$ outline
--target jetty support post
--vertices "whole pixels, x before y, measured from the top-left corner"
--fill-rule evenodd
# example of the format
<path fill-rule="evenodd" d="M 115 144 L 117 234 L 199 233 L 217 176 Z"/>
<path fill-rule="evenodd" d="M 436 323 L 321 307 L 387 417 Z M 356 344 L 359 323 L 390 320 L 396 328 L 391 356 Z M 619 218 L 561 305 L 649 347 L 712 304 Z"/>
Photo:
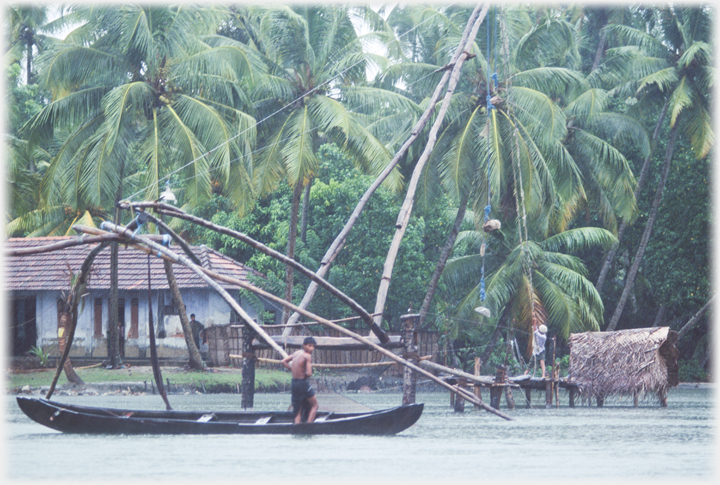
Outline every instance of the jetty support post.
<path fill-rule="evenodd" d="M 474 375 L 480 376 L 482 361 L 480 357 L 474 357 Z M 475 382 L 473 386 L 474 393 L 477 397 L 480 402 L 482 402 L 482 398 L 481 387 L 480 383 Z M 476 403 L 475 405 L 474 405 L 476 409 L 480 409 L 482 407 Z"/>
<path fill-rule="evenodd" d="M 420 314 L 407 314 L 400 317 L 403 327 L 404 359 L 416 365 L 420 364 L 417 344 L 416 340 L 417 336 L 415 331 L 417 322 L 419 319 Z M 417 375 L 413 370 L 404 365 L 403 376 L 403 392 L 402 405 L 414 404 L 416 401 L 416 393 Z"/>
<path fill-rule="evenodd" d="M 491 407 L 498 409 L 500 408 L 500 401 L 505 381 L 505 372 L 506 370 L 504 366 L 500 365 L 496 367 L 496 374 L 494 383 L 491 387 Z"/>
<path fill-rule="evenodd" d="M 553 401 L 553 382 L 552 378 L 545 380 L 545 388 L 546 400 L 545 407 L 548 408 L 552 407 Z"/>
<path fill-rule="evenodd" d="M 242 382 L 241 387 L 242 391 L 241 404 L 242 409 L 252 408 L 254 404 L 255 380 L 255 374 L 256 358 L 252 344 L 253 339 L 256 338 L 256 334 L 249 325 L 244 325 L 242 331 Z"/>
<path fill-rule="evenodd" d="M 568 390 L 569 390 L 569 407 L 573 408 L 575 407 L 575 403 L 576 387 L 574 386 L 570 386 Z"/>
<path fill-rule="evenodd" d="M 508 409 L 515 409 L 515 404 L 513 390 L 512 386 L 509 386 L 509 385 L 505 387 L 505 392 L 506 402 Z"/>
<path fill-rule="evenodd" d="M 455 396 L 454 408 L 454 412 L 463 413 L 465 409 L 465 400 L 459 395 Z M 458 380 L 457 386 L 464 389 L 467 387 L 467 379 L 460 377 Z"/>
<path fill-rule="evenodd" d="M 526 386 L 524 390 L 525 394 L 526 401 L 528 409 L 529 408 L 531 408 L 531 400 L 532 396 L 531 395 L 532 389 L 530 386 Z"/>

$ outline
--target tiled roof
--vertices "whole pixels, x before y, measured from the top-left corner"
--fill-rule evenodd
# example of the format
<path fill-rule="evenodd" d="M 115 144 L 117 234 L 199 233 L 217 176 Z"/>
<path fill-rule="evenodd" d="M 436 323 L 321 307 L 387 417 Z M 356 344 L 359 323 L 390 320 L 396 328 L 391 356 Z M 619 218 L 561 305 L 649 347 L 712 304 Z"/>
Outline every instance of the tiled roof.
<path fill-rule="evenodd" d="M 6 263 L 4 284 L 6 290 L 70 290 L 70 274 L 78 272 L 87 255 L 95 245 L 84 244 L 45 253 L 21 256 L 6 256 Z M 121 244 L 119 251 L 119 289 L 130 290 L 148 289 L 148 256 L 144 253 Z M 249 272 L 259 273 L 205 246 L 190 246 L 205 268 L 245 281 Z M 110 245 L 99 253 L 94 262 L 87 287 L 89 289 L 110 289 Z M 183 264 L 173 264 L 173 271 L 180 289 L 193 288 L 206 288 L 210 286 Z M 71 237 L 43 237 L 41 238 L 10 238 L 4 243 L 7 249 L 17 249 L 43 246 L 73 238 Z M 150 256 L 152 289 L 169 289 L 162 259 L 155 256 Z M 170 249 L 177 254 L 184 254 L 181 248 L 173 244 Z M 221 283 L 224 288 L 238 288 L 232 285 Z"/>

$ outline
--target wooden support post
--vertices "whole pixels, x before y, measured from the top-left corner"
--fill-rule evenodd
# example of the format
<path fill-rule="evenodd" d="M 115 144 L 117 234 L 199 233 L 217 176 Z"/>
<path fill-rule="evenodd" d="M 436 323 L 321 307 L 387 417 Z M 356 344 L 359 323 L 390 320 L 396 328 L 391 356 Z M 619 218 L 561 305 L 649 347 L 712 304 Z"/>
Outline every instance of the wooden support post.
<path fill-rule="evenodd" d="M 529 408 L 531 408 L 531 398 L 532 388 L 528 386 L 526 386 L 524 392 L 525 390 L 525 394 L 527 406 Z"/>
<path fill-rule="evenodd" d="M 404 359 L 413 364 L 418 365 L 419 359 L 415 328 L 419 314 L 408 314 L 400 317 L 404 330 L 403 336 L 404 346 Z M 417 375 L 410 367 L 405 366 L 403 372 L 403 396 L 402 405 L 414 404 L 416 401 L 416 389 Z"/>
<path fill-rule="evenodd" d="M 474 375 L 480 376 L 480 371 L 482 362 L 479 357 L 475 357 L 474 362 Z M 481 384 L 475 382 L 473 387 L 474 393 L 480 402 L 482 402 Z M 479 404 L 475 404 L 475 409 L 480 408 Z"/>
<path fill-rule="evenodd" d="M 559 408 L 559 370 L 556 359 L 553 366 L 553 377 L 554 395 L 556 407 Z"/>
<path fill-rule="evenodd" d="M 638 407 L 639 401 L 639 394 L 637 390 L 636 389 L 633 393 L 633 405 L 634 407 Z"/>
<path fill-rule="evenodd" d="M 552 405 L 553 401 L 552 383 L 553 385 L 552 379 L 546 379 L 545 382 L 545 388 L 546 400 L 545 407 L 549 409 Z"/>
<path fill-rule="evenodd" d="M 243 358 L 242 377 L 242 389 L 241 406 L 243 409 L 252 408 L 254 404 L 255 380 L 255 373 L 256 357 L 252 345 L 253 338 L 256 338 L 256 334 L 249 325 L 245 325 L 242 330 L 242 354 Z"/>
<path fill-rule="evenodd" d="M 496 371 L 495 382 L 491 388 L 491 407 L 498 409 L 500 408 L 500 401 L 505 380 L 505 370 L 506 370 L 504 366 L 497 366 Z"/>
<path fill-rule="evenodd" d="M 569 387 L 569 407 L 574 408 L 575 406 L 575 399 L 576 389 L 574 386 L 570 386 L 572 387 Z"/>
<path fill-rule="evenodd" d="M 603 407 L 604 403 L 604 397 L 599 395 L 595 397 L 597 398 L 596 399 L 597 407 Z"/>
<path fill-rule="evenodd" d="M 460 395 L 456 395 L 454 406 L 454 411 L 459 413 L 463 413 L 465 409 L 465 400 Z M 464 389 L 467 385 L 467 381 L 463 378 L 459 378 L 457 386 Z"/>
<path fill-rule="evenodd" d="M 505 387 L 505 392 L 506 402 L 509 409 L 515 409 L 515 405 L 513 393 L 513 388 L 509 386 Z"/>
<path fill-rule="evenodd" d="M 667 397 L 667 393 L 664 391 L 660 391 L 658 394 L 658 395 L 660 402 L 660 406 L 663 407 L 668 407 Z"/>

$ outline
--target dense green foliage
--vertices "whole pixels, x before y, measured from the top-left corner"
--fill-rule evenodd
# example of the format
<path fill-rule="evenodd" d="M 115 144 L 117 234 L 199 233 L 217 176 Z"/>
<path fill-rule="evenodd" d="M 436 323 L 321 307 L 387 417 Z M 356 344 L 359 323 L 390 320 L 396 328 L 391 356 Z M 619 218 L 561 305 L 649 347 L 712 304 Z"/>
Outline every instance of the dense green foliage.
<path fill-rule="evenodd" d="M 395 264 L 382 324 L 397 332 L 400 315 L 420 307 L 459 205 L 469 208 L 429 310 L 426 327 L 437 330 L 451 360 L 469 370 L 476 355 L 493 364 L 516 359 L 508 354 L 507 343 L 516 340 L 524 353 L 532 323 L 546 323 L 558 341 L 558 356 L 567 354 L 565 340 L 570 332 L 604 329 L 629 294 L 616 328 L 646 327 L 658 323 L 679 330 L 710 298 L 709 172 L 715 143 L 709 109 L 714 81 L 711 9 L 703 6 L 512 6 L 493 8 L 481 26 L 463 70 L 416 197 L 415 206 Z M 8 172 L 10 193 L 6 232 L 12 236 L 70 234 L 72 223 L 97 224 L 110 217 L 117 199 L 155 199 L 167 179 L 185 210 L 248 235 L 314 270 L 369 186 L 408 137 L 458 43 L 472 8 L 464 5 L 320 6 L 116 6 L 66 8 L 61 19 L 49 21 L 47 7 L 11 7 L 7 28 Z M 325 278 L 367 309 L 372 308 L 407 181 L 428 138 L 429 125 L 368 203 Z M 257 282 L 280 297 L 289 288 L 296 303 L 302 299 L 309 282 L 297 274 L 288 281 L 284 265 L 225 235 L 172 221 L 189 241 L 212 247 L 264 274 Z M 679 342 L 683 375 L 701 379 L 710 359 L 708 315 Z M 350 310 L 320 289 L 308 309 L 331 319 L 352 316 Z M 593 288 L 621 224 L 628 224 L 603 287 Z M 503 229 L 489 234 L 482 231 L 485 205 Z M 665 188 L 656 219 L 651 210 L 657 187 Z M 72 27 L 64 40 L 49 36 L 63 23 Z M 646 157 L 649 169 L 641 190 L 633 195 Z M 644 253 L 639 251 L 648 222 L 654 224 Z M 667 181 L 660 176 L 667 157 L 671 161 Z M 490 318 L 472 311 L 479 305 L 490 309 Z M 663 121 L 656 141 L 651 137 L 658 119 Z M 660 115 L 665 102 L 670 106 L 666 120 Z"/>

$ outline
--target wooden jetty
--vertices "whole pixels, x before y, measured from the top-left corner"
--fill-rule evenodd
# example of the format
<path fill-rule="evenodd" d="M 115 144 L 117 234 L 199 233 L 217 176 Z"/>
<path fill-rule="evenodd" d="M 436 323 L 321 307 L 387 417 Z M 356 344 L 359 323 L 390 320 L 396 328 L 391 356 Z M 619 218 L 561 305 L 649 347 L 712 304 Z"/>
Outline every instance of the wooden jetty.
<path fill-rule="evenodd" d="M 567 379 L 556 376 L 541 378 L 527 375 L 512 377 L 507 376 L 506 371 L 503 366 L 498 366 L 496 376 L 485 376 L 479 375 L 480 362 L 476 358 L 475 375 L 454 369 L 450 371 L 446 368 L 430 362 L 422 361 L 420 365 L 429 369 L 434 369 L 441 372 L 441 377 L 449 383 L 470 390 L 482 401 L 482 389 L 490 390 L 490 406 L 498 410 L 503 393 L 506 399 L 507 406 L 510 410 L 515 408 L 513 389 L 520 389 L 524 391 L 527 406 L 531 408 L 531 394 L 532 390 L 545 391 L 545 407 L 559 406 L 558 389 L 563 388 L 569 392 L 569 407 L 575 407 L 575 397 L 579 394 L 578 386 Z M 451 393 L 450 402 L 456 411 L 463 412 L 465 400 Z"/>

